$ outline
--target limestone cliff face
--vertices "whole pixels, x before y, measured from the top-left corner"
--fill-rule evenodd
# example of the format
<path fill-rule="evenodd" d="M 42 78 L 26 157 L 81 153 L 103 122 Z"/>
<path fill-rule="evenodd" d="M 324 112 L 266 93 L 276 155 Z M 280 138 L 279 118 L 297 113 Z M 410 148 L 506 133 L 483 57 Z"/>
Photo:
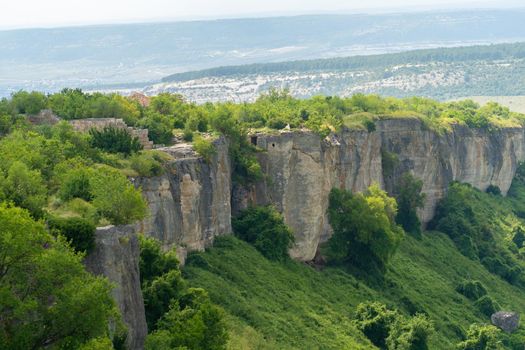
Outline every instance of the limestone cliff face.
<path fill-rule="evenodd" d="M 228 146 L 224 139 L 220 139 L 215 142 L 216 154 L 207 162 L 196 154 L 190 145 L 182 144 L 161 149 L 173 156 L 174 160 L 166 164 L 166 173 L 160 177 L 136 179 L 136 185 L 141 187 L 144 196 L 149 206 L 150 214 L 145 220 L 137 225 L 139 230 L 160 240 L 166 248 L 178 248 L 180 257 L 183 261 L 187 251 L 196 250 L 202 250 L 213 241 L 214 237 L 223 234 L 231 233 L 231 167 L 228 152 Z"/>
<path fill-rule="evenodd" d="M 231 232 L 230 215 L 252 203 L 260 205 L 273 204 L 283 213 L 286 222 L 294 232 L 297 241 L 291 252 L 292 257 L 302 260 L 309 260 L 313 258 L 320 243 L 329 238 L 331 231 L 326 215 L 329 191 L 334 187 L 355 191 L 362 191 L 375 182 L 392 194 L 400 175 L 408 171 L 423 181 L 423 190 L 427 196 L 425 207 L 419 214 L 425 224 L 432 218 L 438 201 L 444 196 L 449 183 L 453 181 L 467 182 L 484 191 L 489 185 L 498 185 L 504 194 L 508 191 L 518 163 L 525 159 L 525 139 L 523 129 L 519 128 L 491 131 L 470 129 L 464 126 L 454 126 L 450 132 L 439 133 L 426 127 L 417 119 L 391 119 L 377 122 L 374 132 L 347 130 L 324 139 L 309 131 L 289 131 L 273 135 L 259 134 L 250 139 L 265 151 L 258 154 L 266 179 L 251 188 L 232 187 L 230 162 L 227 144 L 222 138 L 216 142 L 217 153 L 209 163 L 196 155 L 189 145 L 179 145 L 163 149 L 176 159 L 167 165 L 168 172 L 161 177 L 136 180 L 151 208 L 151 215 L 138 226 L 140 230 L 161 240 L 166 247 L 178 247 L 181 259 L 187 250 L 201 250 L 211 242 L 215 236 Z"/>
<path fill-rule="evenodd" d="M 115 286 L 112 292 L 114 299 L 122 314 L 122 318 L 128 329 L 127 345 L 130 350 L 143 350 L 147 329 L 143 298 L 140 285 L 139 264 L 140 249 L 134 226 L 109 226 L 96 229 L 96 246 L 94 251 L 85 258 L 86 269 L 96 275 L 106 276 Z"/>
<path fill-rule="evenodd" d="M 439 134 L 425 127 L 420 121 L 411 119 L 395 119 L 376 122 L 375 132 L 357 131 L 345 131 L 324 140 L 309 132 L 288 132 L 277 135 L 257 135 L 256 144 L 265 150 L 259 158 L 268 180 L 258 185 L 246 196 L 249 200 L 233 206 L 241 208 L 251 201 L 257 204 L 273 203 L 283 214 L 287 223 L 294 232 L 297 241 L 290 253 L 293 258 L 310 261 L 315 255 L 318 245 L 329 237 L 330 229 L 326 215 L 330 189 L 336 187 L 354 191 L 362 191 L 375 182 L 391 193 L 399 177 L 408 170 L 423 181 L 423 191 L 427 196 L 425 208 L 419 213 L 423 222 L 428 222 L 432 217 L 438 201 L 443 197 L 450 181 L 466 182 L 484 191 L 490 184 L 498 186 L 504 194 L 508 191 L 518 163 L 525 159 L 523 129 L 505 129 L 493 132 L 472 129 L 462 126 L 454 126 L 451 132 Z M 384 157 L 394 159 L 387 168 Z"/>

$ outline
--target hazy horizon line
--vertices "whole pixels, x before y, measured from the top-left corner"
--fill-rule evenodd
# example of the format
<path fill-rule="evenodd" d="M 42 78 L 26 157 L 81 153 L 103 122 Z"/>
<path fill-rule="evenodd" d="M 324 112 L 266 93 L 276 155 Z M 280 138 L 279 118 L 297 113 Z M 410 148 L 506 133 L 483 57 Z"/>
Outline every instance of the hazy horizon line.
<path fill-rule="evenodd" d="M 98 22 L 94 21 L 64 23 L 58 24 L 38 24 L 26 26 L 10 26 L 2 27 L 0 24 L 0 31 L 12 31 L 58 29 L 105 26 L 175 23 L 194 22 L 208 22 L 226 20 L 257 19 L 294 17 L 311 16 L 327 16 L 332 15 L 336 16 L 353 15 L 378 15 L 438 12 L 486 11 L 501 11 L 513 9 L 521 9 L 525 10 L 525 4 L 511 4 L 497 7 L 491 6 L 477 6 L 482 4 L 481 3 L 473 7 L 460 6 L 451 8 L 446 8 L 440 5 L 421 7 L 414 6 L 410 7 L 370 8 L 360 8 L 343 10 L 319 11 L 273 11 L 253 13 L 243 13 L 228 15 L 206 16 L 157 17 L 146 19 L 148 18 L 125 19 L 109 21 L 102 21 Z"/>

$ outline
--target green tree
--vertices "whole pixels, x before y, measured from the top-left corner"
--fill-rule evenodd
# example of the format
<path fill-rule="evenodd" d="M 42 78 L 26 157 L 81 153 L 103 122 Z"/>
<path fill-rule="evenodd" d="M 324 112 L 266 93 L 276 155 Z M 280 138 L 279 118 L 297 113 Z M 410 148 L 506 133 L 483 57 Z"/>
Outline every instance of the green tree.
<path fill-rule="evenodd" d="M 169 310 L 170 305 L 178 300 L 186 289 L 185 281 L 183 280 L 179 269 L 171 269 L 171 270 L 156 278 L 151 281 L 144 284 L 143 288 L 144 302 L 146 314 L 146 319 L 148 324 L 148 328 L 152 330 L 156 328 L 157 321 Z"/>
<path fill-rule="evenodd" d="M 91 137 L 90 142 L 93 147 L 112 153 L 120 153 L 127 155 L 140 151 L 142 148 L 138 138 L 131 135 L 129 131 L 125 129 L 108 126 L 101 130 L 93 129 L 89 131 Z"/>
<path fill-rule="evenodd" d="M 47 221 L 50 228 L 67 239 L 73 248 L 78 252 L 90 253 L 95 248 L 95 234 L 96 228 L 94 224 L 85 219 L 77 217 L 65 218 L 49 217 Z"/>
<path fill-rule="evenodd" d="M 168 117 L 164 115 L 157 112 L 153 112 L 149 111 L 144 118 L 140 119 L 137 124 L 140 127 L 148 129 L 148 138 L 156 144 L 161 144 L 168 145 L 172 143 L 173 133 L 173 121 Z"/>
<path fill-rule="evenodd" d="M 47 97 L 43 94 L 39 92 L 34 91 L 30 92 L 24 91 L 20 91 L 13 94 L 11 98 L 11 102 L 12 110 L 14 114 L 27 114 L 31 115 L 38 114 L 39 112 L 47 107 Z"/>
<path fill-rule="evenodd" d="M 386 341 L 389 335 L 391 327 L 399 316 L 398 312 L 393 310 L 388 309 L 385 305 L 378 302 L 368 302 L 359 304 L 356 309 L 355 320 L 357 328 L 363 332 L 368 339 L 375 345 L 380 348 L 386 348 Z"/>
<path fill-rule="evenodd" d="M 344 190 L 334 189 L 330 192 L 328 214 L 331 225 L 333 229 L 333 234 L 328 243 L 329 249 L 329 256 L 336 261 L 344 261 L 365 269 L 378 269 L 383 270 L 403 237 L 403 230 L 395 224 L 394 218 L 396 214 L 397 206 L 395 200 L 389 196 L 376 185 L 372 185 L 366 192 L 353 194 Z"/>
<path fill-rule="evenodd" d="M 197 288 L 190 288 L 178 303 L 172 303 L 170 309 L 162 318 L 158 324 L 158 329 L 148 336 L 146 343 L 146 350 L 161 349 L 179 349 L 183 348 L 199 350 L 219 350 L 226 349 L 226 345 L 228 338 L 227 328 L 224 319 L 224 311 L 211 303 L 207 294 L 203 289 Z"/>
<path fill-rule="evenodd" d="M 11 201 L 16 205 L 29 210 L 33 216 L 37 218 L 41 217 L 43 213 L 42 209 L 46 202 L 47 191 L 39 172 L 35 170 L 31 170 L 23 163 L 19 161 L 14 161 L 8 171 L 7 176 L 4 181 L 0 180 L 0 185 L 3 187 L 1 192 L 3 192 L 5 200 Z"/>
<path fill-rule="evenodd" d="M 110 320 L 115 318 L 117 312 L 111 295 L 111 287 L 106 279 L 94 276 L 86 272 L 81 262 L 83 256 L 75 254 L 62 240 L 55 240 L 45 229 L 42 223 L 34 221 L 26 210 L 0 204 L 0 314 L 2 315 L 0 325 L 0 349 L 26 349 L 51 348 L 74 349 L 96 338 L 107 337 Z"/>
<path fill-rule="evenodd" d="M 396 191 L 397 193 L 396 198 L 398 205 L 398 211 L 396 217 L 396 222 L 402 226 L 405 231 L 417 235 L 421 233 L 421 223 L 417 215 L 417 209 L 420 209 L 424 207 L 425 194 L 421 193 L 423 184 L 422 180 L 416 179 L 411 173 L 404 173 L 397 185 Z"/>
<path fill-rule="evenodd" d="M 92 190 L 90 182 L 91 177 L 95 176 L 90 168 L 84 166 L 80 166 L 69 170 L 64 174 L 62 174 L 60 188 L 58 194 L 62 200 L 67 201 L 77 198 L 87 201 L 91 201 L 93 198 Z"/>
<path fill-rule="evenodd" d="M 233 219 L 232 223 L 234 231 L 240 238 L 251 244 L 267 258 L 273 260 L 285 260 L 288 256 L 288 249 L 292 246 L 294 239 L 293 234 L 284 222 L 282 215 L 269 205 L 265 207 L 251 207 L 243 211 L 238 217 Z"/>
<path fill-rule="evenodd" d="M 139 265 L 141 281 L 142 284 L 151 282 L 156 278 L 172 270 L 179 270 L 179 262 L 174 251 L 173 250 L 166 252 L 162 251 L 160 242 L 153 238 L 142 235 L 139 236 L 140 246 L 140 256 Z"/>
<path fill-rule="evenodd" d="M 388 350 L 428 350 L 428 343 L 430 338 L 435 332 L 434 326 L 427 316 L 419 314 L 409 319 L 401 316 L 392 325 L 388 338 L 386 340 Z"/>
<path fill-rule="evenodd" d="M 504 348 L 500 340 L 499 341 L 500 334 L 500 330 L 494 326 L 490 325 L 480 325 L 472 324 L 467 332 L 467 339 L 457 345 L 457 350 L 503 350 Z"/>
<path fill-rule="evenodd" d="M 142 197 L 140 190 L 136 189 L 128 180 L 128 179 L 117 170 L 108 166 L 99 166 L 94 173 L 90 180 L 93 197 L 93 204 L 102 216 L 110 220 L 111 223 L 116 225 L 129 224 L 143 219 L 147 213 L 147 206 Z"/>

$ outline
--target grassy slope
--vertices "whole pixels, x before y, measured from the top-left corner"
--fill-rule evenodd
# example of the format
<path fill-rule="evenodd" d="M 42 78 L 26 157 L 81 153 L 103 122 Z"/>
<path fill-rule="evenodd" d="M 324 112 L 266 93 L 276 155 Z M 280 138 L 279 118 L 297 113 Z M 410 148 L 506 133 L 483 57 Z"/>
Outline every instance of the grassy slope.
<path fill-rule="evenodd" d="M 479 262 L 468 259 L 459 252 L 452 241 L 445 234 L 437 232 L 426 232 L 418 239 L 407 235 L 394 258 L 383 281 L 369 282 L 357 279 L 340 268 L 327 267 L 321 271 L 299 262 L 276 263 L 267 260 L 251 246 L 231 236 L 217 239 L 215 246 L 204 253 L 197 253 L 190 257 L 184 272 L 191 285 L 203 287 L 209 291 L 213 300 L 227 311 L 232 331 L 230 345 L 231 349 L 347 349 L 374 348 L 352 324 L 352 315 L 356 305 L 366 300 L 377 300 L 408 313 L 425 312 L 433 319 L 437 331 L 430 344 L 430 349 L 453 349 L 471 323 L 490 323 L 489 319 L 478 311 L 471 301 L 455 291 L 456 286 L 465 279 L 479 280 L 486 286 L 489 295 L 505 309 L 525 313 L 524 291 L 488 272 Z M 474 210 L 491 221 L 497 240 L 506 245 L 514 226 L 522 223 L 525 216 L 525 175 L 520 169 L 507 198 L 486 194 L 474 189 L 470 191 Z M 519 334 L 525 334 L 523 327 Z"/>
<path fill-rule="evenodd" d="M 443 233 L 427 233 L 419 240 L 407 236 L 395 258 L 383 284 L 369 287 L 338 268 L 329 268 L 319 271 L 301 263 L 293 262 L 281 264 L 268 261 L 249 245 L 232 237 L 221 238 L 209 252 L 199 254 L 198 263 L 190 263 L 184 271 L 191 285 L 206 288 L 214 301 L 223 307 L 231 316 L 232 334 L 231 347 L 237 349 L 277 348 L 282 349 L 345 349 L 374 348 L 354 327 L 351 322 L 352 313 L 358 303 L 368 300 L 379 300 L 406 311 L 418 309 L 427 312 L 436 323 L 437 333 L 431 344 L 431 349 L 452 349 L 460 339 L 461 329 L 467 329 L 470 323 L 490 321 L 475 309 L 472 302 L 455 292 L 456 285 L 464 278 L 479 279 L 489 289 L 489 294 L 505 308 L 521 312 L 525 311 L 525 302 L 522 291 L 486 271 L 480 264 L 461 255 L 450 240 Z"/>

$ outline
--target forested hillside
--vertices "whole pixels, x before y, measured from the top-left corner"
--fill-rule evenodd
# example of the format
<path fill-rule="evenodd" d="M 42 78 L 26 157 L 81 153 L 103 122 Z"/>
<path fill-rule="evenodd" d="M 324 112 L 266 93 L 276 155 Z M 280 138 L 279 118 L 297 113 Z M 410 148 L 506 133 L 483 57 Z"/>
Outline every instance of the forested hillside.
<path fill-rule="evenodd" d="M 227 66 L 198 71 L 175 74 L 163 79 L 163 83 L 150 86 L 144 90 L 151 93 L 165 91 L 181 93 L 198 102 L 233 100 L 254 100 L 261 93 L 271 88 L 289 88 L 293 95 L 299 97 L 310 97 L 317 94 L 347 96 L 357 93 L 376 93 L 385 96 L 405 97 L 422 96 L 444 100 L 472 96 L 515 96 L 525 94 L 523 87 L 525 78 L 524 65 L 524 44 L 520 43 L 452 48 L 444 48 L 412 51 L 390 54 L 294 61 L 236 66 Z"/>
<path fill-rule="evenodd" d="M 491 316 L 500 310 L 524 314 L 525 165 L 519 167 L 506 198 L 494 184 L 483 192 L 467 184 L 451 182 L 426 230 L 422 230 L 418 212 L 425 207 L 427 199 L 416 173 L 404 172 L 390 194 L 375 184 L 355 193 L 339 188 L 328 189 L 327 223 L 333 229 L 310 262 L 293 261 L 288 254 L 298 238 L 276 207 L 247 205 L 232 216 L 232 234 L 220 237 L 204 252 L 190 252 L 181 268 L 177 249 L 146 235 L 139 235 L 136 288 L 142 292 L 147 326 L 146 349 L 487 349 L 522 349 L 525 343 L 525 330 L 522 325 L 505 332 L 492 324 Z M 382 120 L 400 119 L 421 123 L 420 132 L 445 136 L 459 126 L 463 132 L 473 130 L 497 141 L 496 133 L 504 129 L 523 133 L 525 116 L 494 103 L 481 106 L 471 101 L 443 103 L 423 98 L 398 99 L 358 94 L 348 98 L 319 96 L 304 100 L 294 98 L 286 91 L 272 90 L 249 104 L 220 103 L 200 105 L 186 101 L 181 95 L 162 94 L 151 99 L 87 93 L 69 89 L 53 94 L 20 91 L 0 101 L 0 349 L 126 349 L 127 325 L 112 296 L 113 282 L 86 272 L 83 259 L 105 241 L 95 239 L 96 226 L 137 224 L 150 215 L 150 208 L 136 179 L 158 179 L 177 170 L 171 166 L 177 155 L 167 149 L 143 150 L 139 141 L 125 128 L 106 127 L 78 133 L 68 121 L 74 119 L 121 118 L 129 125 L 148 129 L 155 145 L 191 145 L 198 155 L 180 156 L 179 161 L 188 160 L 208 169 L 217 151 L 214 141 L 219 137 L 227 141 L 232 183 L 252 187 L 267 179 L 259 160 L 265 151 L 250 139 L 254 132 L 275 135 L 303 133 L 327 142 L 336 134 L 356 130 L 372 138 Z M 382 153 L 383 171 L 396 162 L 395 154 Z M 201 186 L 188 175 L 192 189 Z M 129 239 L 115 240 L 124 248 Z"/>

